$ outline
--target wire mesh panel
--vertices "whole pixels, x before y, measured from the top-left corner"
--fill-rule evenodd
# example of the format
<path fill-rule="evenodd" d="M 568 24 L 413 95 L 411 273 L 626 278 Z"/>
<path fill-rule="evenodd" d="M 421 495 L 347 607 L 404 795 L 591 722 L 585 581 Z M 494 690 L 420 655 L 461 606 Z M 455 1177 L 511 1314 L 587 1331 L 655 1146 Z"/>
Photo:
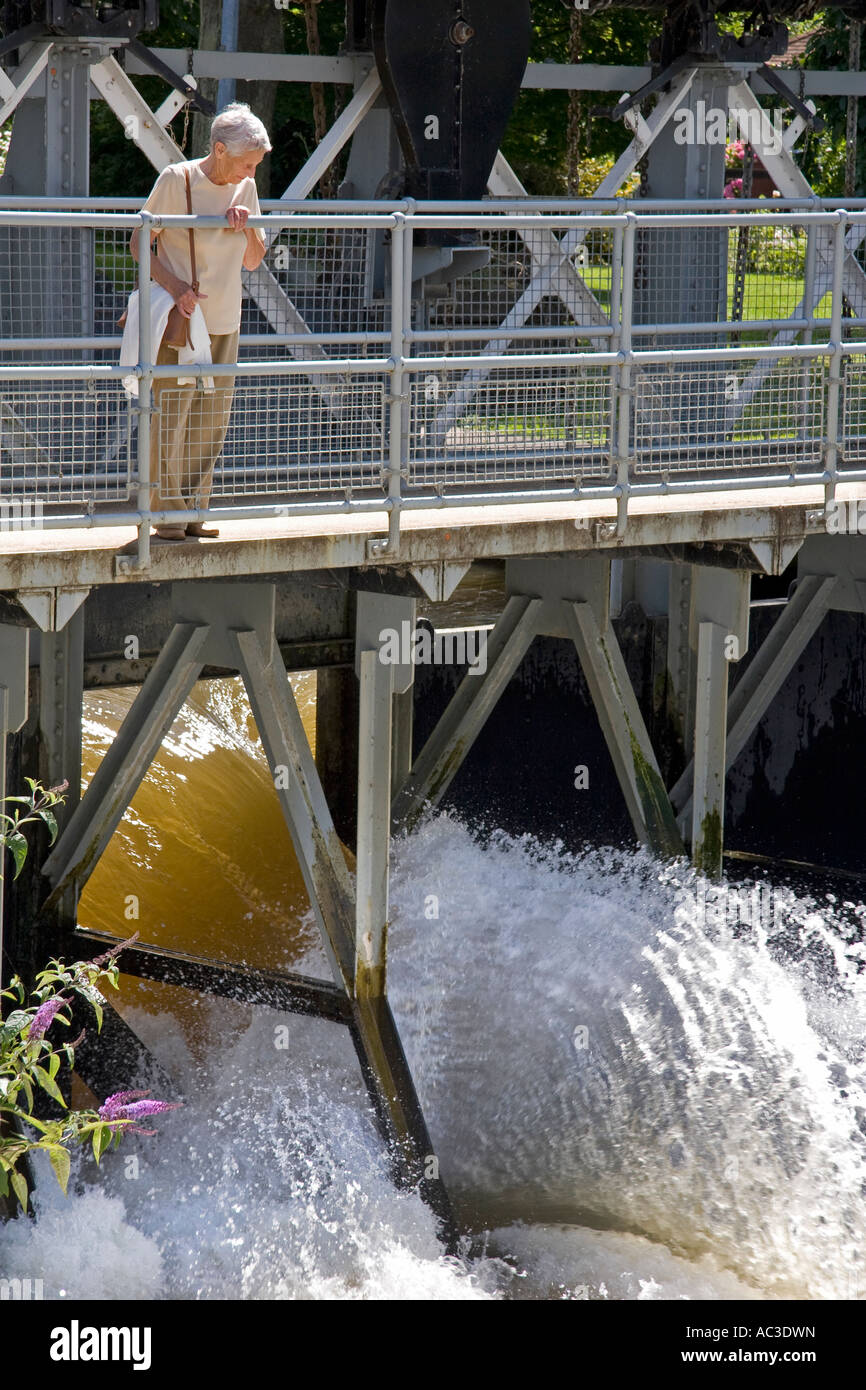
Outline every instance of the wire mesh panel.
<path fill-rule="evenodd" d="M 552 228 L 482 229 L 474 241 L 476 268 L 461 274 L 439 285 L 420 275 L 425 266 L 424 247 L 416 248 L 414 269 L 416 276 L 416 329 L 446 331 L 450 328 L 478 330 L 477 351 L 483 351 L 487 332 L 503 327 L 539 329 L 539 340 L 543 340 L 545 328 L 568 326 L 585 329 L 608 325 L 610 316 L 613 232 L 601 227 L 581 227 L 577 217 L 573 229 Z M 526 351 L 526 339 L 512 342 L 511 351 Z M 474 352 L 473 344 L 462 341 L 461 354 Z M 508 339 L 502 339 L 504 350 L 508 350 Z M 466 247 L 467 258 L 473 249 Z"/>
<path fill-rule="evenodd" d="M 290 226 L 279 229 L 271 244 L 264 263 L 266 276 L 244 277 L 245 293 L 242 332 L 260 334 L 269 332 L 326 334 L 382 332 L 386 321 L 386 270 L 385 233 L 381 230 L 343 226 L 297 230 Z M 362 346 L 352 356 L 367 355 Z"/>
<path fill-rule="evenodd" d="M 633 423 L 636 472 L 718 472 L 754 468 L 789 471 L 817 466 L 822 456 L 826 368 L 821 360 L 775 358 L 701 364 L 677 363 L 641 366 L 635 370 Z"/>
<path fill-rule="evenodd" d="M 410 392 L 409 450 L 409 486 L 467 486 L 600 478 L 609 473 L 611 385 L 608 369 L 565 368 L 495 368 L 478 381 L 469 373 L 432 371 L 413 376 Z"/>
<path fill-rule="evenodd" d="M 94 505 L 101 502 L 125 500 L 129 496 L 130 475 L 134 457 L 133 416 L 130 401 L 119 382 L 58 382 L 54 383 L 0 382 L 0 496 L 22 493 L 39 498 L 44 505 L 67 502 Z"/>
<path fill-rule="evenodd" d="M 2 332 L 4 337 L 42 337 L 47 338 L 83 336 L 93 333 L 93 230 L 74 227 L 3 227 L 0 231 L 0 308 L 2 312 Z"/>
<path fill-rule="evenodd" d="M 810 227 L 792 220 L 780 225 L 762 224 L 760 216 L 754 216 L 747 227 L 729 230 L 726 318 L 735 321 L 754 321 L 795 317 L 830 318 L 829 288 L 832 262 L 831 236 L 828 227 Z M 805 303 L 807 250 L 814 260 L 812 303 Z M 774 330 L 754 330 L 739 340 L 764 344 L 772 341 Z"/>
<path fill-rule="evenodd" d="M 846 292 L 843 308 L 845 316 L 843 327 L 844 338 L 849 341 L 866 339 L 866 265 L 866 218 L 861 217 L 847 232 L 846 241 L 849 252 L 849 258 L 846 264 L 847 276 Z"/>
<path fill-rule="evenodd" d="M 56 348 L 56 340 L 63 338 L 117 337 L 121 331 L 116 324 L 136 283 L 137 269 L 129 250 L 129 228 L 54 226 L 0 227 L 0 335 L 5 339 L 45 339 L 43 350 L 30 348 L 3 354 L 5 361 L 70 362 L 81 353 Z M 98 350 L 88 349 L 88 360 L 104 360 Z M 110 213 L 113 209 L 100 206 L 100 213 Z"/>
<path fill-rule="evenodd" d="M 723 346 L 722 333 L 702 334 L 691 333 L 662 334 L 657 337 L 636 331 L 654 325 L 722 324 L 725 320 L 728 255 L 728 233 L 726 228 L 702 225 L 695 227 L 660 227 L 638 228 L 635 241 L 634 278 L 634 320 L 636 343 L 643 347 Z"/>
<path fill-rule="evenodd" d="M 159 393 L 158 453 L 152 461 L 152 474 L 165 500 L 205 501 L 213 478 L 212 496 L 221 498 L 288 497 L 298 494 L 381 490 L 385 447 L 385 385 L 382 378 L 312 375 L 300 377 L 249 376 L 238 381 L 233 394 L 221 389 L 217 377 L 215 390 L 170 386 Z"/>
<path fill-rule="evenodd" d="M 840 472 L 844 472 L 845 468 L 862 468 L 866 463 L 866 354 L 856 354 L 846 359 L 844 366 L 842 397 L 842 430 Z"/>
<path fill-rule="evenodd" d="M 95 336 L 113 337 L 122 333 L 117 321 L 126 308 L 129 296 L 138 286 L 138 268 L 129 250 L 130 234 L 128 229 L 100 228 L 95 230 L 94 265 L 93 330 Z"/>
<path fill-rule="evenodd" d="M 805 330 L 787 329 L 786 320 L 800 318 L 825 322 L 807 330 L 815 342 L 827 340 L 832 309 L 833 227 L 801 221 L 795 215 L 770 223 L 762 213 L 742 213 L 742 226 L 714 229 L 712 225 L 639 228 L 636 236 L 634 330 L 636 347 L 770 346 L 786 333 L 788 342 Z M 677 332 L 688 324 L 706 325 L 697 332 Z M 775 326 L 747 327 L 766 320 L 775 321 Z"/>

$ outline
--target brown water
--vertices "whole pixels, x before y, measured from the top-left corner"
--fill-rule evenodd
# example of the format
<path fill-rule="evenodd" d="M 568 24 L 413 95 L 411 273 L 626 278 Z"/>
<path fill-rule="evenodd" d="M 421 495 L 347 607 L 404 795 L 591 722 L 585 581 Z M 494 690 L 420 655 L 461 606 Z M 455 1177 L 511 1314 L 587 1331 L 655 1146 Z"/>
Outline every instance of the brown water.
<path fill-rule="evenodd" d="M 294 968 L 319 938 L 309 912 L 309 901 L 240 677 L 199 683 L 177 720 L 89 881 L 80 901 L 80 925 L 126 938 L 138 929 L 141 941 L 215 959 L 240 962 L 264 969 Z M 128 689 L 97 691 L 86 696 L 83 759 L 84 783 L 88 783 L 137 693 Z M 174 1013 L 187 1025 L 196 1001 L 186 990 L 124 978 L 121 997 L 130 1002 Z M 315 749 L 315 673 L 304 673 L 291 679 L 309 740 Z"/>
<path fill-rule="evenodd" d="M 265 969 L 293 968 L 318 942 L 308 898 L 240 677 L 199 683 L 179 716 L 88 883 L 81 900 L 78 919 L 83 926 L 126 938 L 138 929 L 141 941 Z M 430 611 L 440 627 L 492 620 L 503 605 L 502 566 L 475 564 L 449 602 Z M 88 783 L 138 692 L 127 688 L 87 693 L 84 706 L 83 781 Z M 315 753 L 316 674 L 312 671 L 291 677 L 307 737 Z M 149 997 L 160 1007 L 183 1008 L 184 992 L 165 986 L 135 984 L 136 1003 Z"/>

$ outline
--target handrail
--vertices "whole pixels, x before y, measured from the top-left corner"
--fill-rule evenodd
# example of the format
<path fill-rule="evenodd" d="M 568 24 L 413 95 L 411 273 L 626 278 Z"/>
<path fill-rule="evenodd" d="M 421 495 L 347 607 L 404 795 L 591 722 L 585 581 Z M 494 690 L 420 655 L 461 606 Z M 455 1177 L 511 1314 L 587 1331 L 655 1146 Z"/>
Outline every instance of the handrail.
<path fill-rule="evenodd" d="M 93 356 L 117 348 L 117 335 L 5 336 L 0 341 L 0 391 L 117 391 L 120 377 L 138 378 L 136 463 L 130 477 L 136 509 L 63 515 L 63 525 L 94 526 L 122 516 L 138 528 L 138 551 L 131 564 L 148 568 L 150 527 L 156 519 L 383 511 L 388 514 L 388 539 L 372 542 L 371 555 L 399 553 L 401 512 L 422 505 L 485 506 L 538 497 L 615 500 L 618 535 L 626 534 L 630 497 L 699 490 L 822 484 L 829 503 L 840 478 L 866 477 L 845 454 L 846 409 L 866 447 L 866 342 L 851 336 L 866 326 L 866 273 L 858 257 L 866 240 L 866 201 L 804 198 L 687 204 L 682 200 L 490 200 L 479 203 L 271 203 L 249 224 L 269 231 L 273 251 L 284 232 L 292 248 L 288 288 L 314 306 L 310 325 L 270 271 L 258 305 L 274 332 L 257 331 L 241 341 L 256 354 L 219 369 L 252 393 L 268 378 L 288 420 L 305 390 L 306 418 L 325 412 L 317 476 L 324 479 L 337 420 L 344 449 L 339 466 L 349 477 L 347 498 L 250 505 L 241 491 L 204 511 L 161 513 L 151 509 L 150 448 L 153 382 L 177 377 L 177 367 L 157 366 L 149 336 L 149 239 L 138 239 L 143 292 L 137 364 L 128 368 Z M 786 295 L 801 295 L 790 317 L 778 312 L 736 320 L 678 321 L 661 313 L 646 260 L 658 231 L 684 236 L 692 258 L 689 275 L 723 276 L 726 239 L 748 229 L 783 238 L 773 253 L 796 268 L 782 279 Z M 0 199 L 0 236 L 29 229 L 122 233 L 145 227 L 225 228 L 221 217 L 145 215 L 132 200 Z M 417 288 L 442 246 L 441 265 L 456 250 L 483 246 L 485 236 L 503 261 L 481 269 L 463 321 L 436 320 L 413 321 Z M 308 269 L 309 251 L 343 235 L 369 331 L 342 320 L 328 333 L 316 295 L 339 267 L 326 257 Z M 701 476 L 651 479 L 642 472 L 657 455 L 699 468 Z M 770 381 L 779 393 L 778 422 L 771 399 L 766 425 L 748 424 L 748 412 Z M 561 297 L 570 321 L 533 326 L 533 312 L 549 297 Z M 664 262 L 670 306 L 694 311 L 687 294 L 675 293 L 680 258 Z M 11 405 L 0 421 L 23 450 L 28 427 Z M 504 294 L 496 274 L 507 277 L 511 245 L 521 248 L 517 286 Z M 388 264 L 384 289 L 371 280 L 375 245 Z M 79 361 L 32 362 L 22 355 L 53 351 Z M 846 396 L 846 372 L 853 372 L 863 397 Z M 574 456 L 575 479 L 563 487 L 563 460 Z M 206 379 L 213 369 L 191 363 L 183 375 Z M 362 495 L 378 471 L 384 486 L 378 496 Z M 491 458 L 498 486 L 482 492 Z M 449 245 L 440 234 L 449 231 L 472 236 Z M 58 525 L 60 512 L 43 516 L 47 528 Z"/>

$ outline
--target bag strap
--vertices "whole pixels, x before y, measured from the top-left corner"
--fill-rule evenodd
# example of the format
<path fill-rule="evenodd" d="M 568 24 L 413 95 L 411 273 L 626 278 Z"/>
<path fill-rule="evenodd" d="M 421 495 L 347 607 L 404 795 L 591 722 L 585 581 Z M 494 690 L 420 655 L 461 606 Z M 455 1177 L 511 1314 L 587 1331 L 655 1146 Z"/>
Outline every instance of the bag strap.
<path fill-rule="evenodd" d="M 192 280 L 192 286 L 197 294 L 199 290 L 195 253 L 195 244 L 194 231 L 192 227 L 188 228 L 189 239 L 190 261 Z M 184 172 L 186 191 L 187 212 L 191 216 L 193 212 L 192 205 L 190 179 L 188 167 L 184 167 Z"/>

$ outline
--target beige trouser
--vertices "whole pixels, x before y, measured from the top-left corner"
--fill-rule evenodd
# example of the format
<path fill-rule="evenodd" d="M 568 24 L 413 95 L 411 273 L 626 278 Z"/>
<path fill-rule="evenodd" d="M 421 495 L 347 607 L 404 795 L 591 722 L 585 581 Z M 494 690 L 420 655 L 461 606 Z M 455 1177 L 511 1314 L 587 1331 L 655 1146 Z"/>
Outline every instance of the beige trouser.
<path fill-rule="evenodd" d="M 233 376 L 214 376 L 214 391 L 202 391 L 195 385 L 181 386 L 172 378 L 154 379 L 151 454 L 152 510 L 192 510 L 206 507 L 209 501 L 215 464 L 223 445 L 231 412 L 234 384 Z M 210 336 L 212 360 L 215 364 L 236 362 L 239 336 L 237 332 Z M 161 344 L 156 359 L 156 365 L 177 364 L 178 350 Z"/>

